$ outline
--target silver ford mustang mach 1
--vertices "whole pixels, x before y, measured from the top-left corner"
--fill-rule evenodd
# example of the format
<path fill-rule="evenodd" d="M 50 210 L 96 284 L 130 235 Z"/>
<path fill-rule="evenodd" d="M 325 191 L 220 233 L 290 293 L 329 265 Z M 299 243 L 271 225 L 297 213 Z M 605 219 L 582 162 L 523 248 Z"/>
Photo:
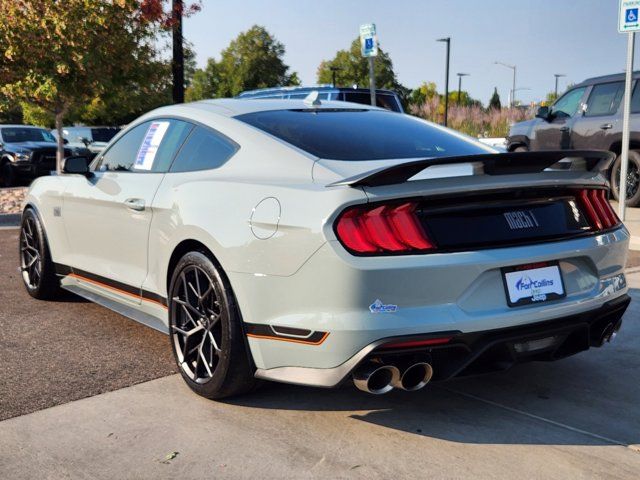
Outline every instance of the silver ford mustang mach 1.
<path fill-rule="evenodd" d="M 609 187 L 603 175 L 613 158 L 605 151 L 498 153 L 469 138 L 411 116 L 344 102 L 320 102 L 311 95 L 307 100 L 217 100 L 164 107 L 142 116 L 117 135 L 89 166 L 83 157 L 68 157 L 61 175 L 39 178 L 31 185 L 23 213 L 20 246 L 22 278 L 29 293 L 37 299 L 55 298 L 60 287 L 168 334 L 182 377 L 196 393 L 213 399 L 249 392 L 261 379 L 332 388 L 352 379 L 360 390 L 381 394 L 393 389 L 418 390 L 430 381 L 505 369 L 522 362 L 556 360 L 611 341 L 629 302 L 624 273 L 629 234 L 608 203 Z"/>

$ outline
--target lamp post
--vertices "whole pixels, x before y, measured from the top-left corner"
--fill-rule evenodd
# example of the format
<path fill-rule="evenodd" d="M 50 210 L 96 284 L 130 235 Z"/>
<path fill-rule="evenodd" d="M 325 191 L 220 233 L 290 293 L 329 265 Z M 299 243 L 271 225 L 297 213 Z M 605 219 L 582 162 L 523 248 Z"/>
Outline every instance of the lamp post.
<path fill-rule="evenodd" d="M 470 76 L 470 74 L 468 73 L 457 73 L 458 79 L 458 98 L 457 96 L 458 102 L 458 106 L 462 105 L 461 104 L 461 89 L 462 77 L 466 76 Z"/>
<path fill-rule="evenodd" d="M 438 42 L 446 42 L 446 55 L 445 78 L 445 99 L 444 122 L 444 126 L 447 126 L 448 110 L 449 85 L 449 73 L 450 51 L 450 43 L 451 37 L 447 37 L 445 38 L 437 39 Z"/>
<path fill-rule="evenodd" d="M 554 92 L 555 94 L 555 98 L 559 97 L 558 96 L 558 80 L 560 77 L 564 77 L 567 75 L 563 74 L 556 74 L 558 73 L 554 74 L 555 80 L 555 88 Z"/>
<path fill-rule="evenodd" d="M 504 63 L 499 61 L 495 61 L 494 64 L 501 65 L 505 67 L 509 68 L 513 70 L 513 80 L 510 98 L 510 107 L 511 107 L 515 106 L 515 102 L 516 82 L 516 69 L 517 69 L 516 65 L 512 65 Z"/>

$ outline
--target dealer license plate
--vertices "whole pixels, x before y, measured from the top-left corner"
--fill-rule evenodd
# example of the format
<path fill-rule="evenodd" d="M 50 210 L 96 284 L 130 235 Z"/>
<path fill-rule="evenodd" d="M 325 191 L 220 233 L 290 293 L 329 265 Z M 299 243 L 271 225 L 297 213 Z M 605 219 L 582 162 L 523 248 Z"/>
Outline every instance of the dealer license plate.
<path fill-rule="evenodd" d="M 515 267 L 511 267 L 502 269 L 505 289 L 507 298 L 507 302 L 510 307 L 514 307 L 536 303 L 541 303 L 565 297 L 566 295 L 562 278 L 559 266 L 557 263 L 545 263 L 533 265 L 526 265 Z"/>

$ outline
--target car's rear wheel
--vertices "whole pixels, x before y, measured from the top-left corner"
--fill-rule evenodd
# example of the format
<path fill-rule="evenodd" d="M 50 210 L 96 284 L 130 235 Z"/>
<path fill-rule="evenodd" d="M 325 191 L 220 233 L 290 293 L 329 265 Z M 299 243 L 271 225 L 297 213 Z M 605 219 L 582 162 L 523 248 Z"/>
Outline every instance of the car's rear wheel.
<path fill-rule="evenodd" d="M 626 197 L 626 205 L 632 207 L 640 205 L 640 153 L 630 150 L 628 160 L 629 158 L 627 174 Z M 616 200 L 619 200 L 620 179 L 621 171 L 621 155 L 619 155 L 613 165 L 611 177 L 611 182 L 613 195 Z"/>
<path fill-rule="evenodd" d="M 257 383 L 247 350 L 239 312 L 231 287 L 218 266 L 203 252 L 190 252 L 183 256 L 176 266 L 170 283 L 169 308 L 169 323 L 171 343 L 175 358 L 183 378 L 192 390 L 206 398 L 217 399 L 242 394 L 254 388 Z"/>
<path fill-rule="evenodd" d="M 56 274 L 54 265 L 52 261 L 44 228 L 34 210 L 28 208 L 23 214 L 22 219 L 19 245 L 20 265 L 23 282 L 29 294 L 36 299 L 51 299 L 58 293 L 60 284 Z"/>

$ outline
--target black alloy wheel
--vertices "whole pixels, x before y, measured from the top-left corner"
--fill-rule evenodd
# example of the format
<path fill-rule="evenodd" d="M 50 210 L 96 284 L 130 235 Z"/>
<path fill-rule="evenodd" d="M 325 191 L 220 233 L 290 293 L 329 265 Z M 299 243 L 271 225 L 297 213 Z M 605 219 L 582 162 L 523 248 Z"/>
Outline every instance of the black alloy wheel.
<path fill-rule="evenodd" d="M 249 358 L 239 314 L 233 294 L 226 278 L 205 252 L 189 252 L 179 261 L 174 271 L 170 287 L 169 308 L 169 323 L 171 343 L 176 361 L 184 380 L 197 393 L 208 398 L 215 399 L 241 394 L 251 390 L 257 383 L 253 375 L 254 370 Z"/>
<path fill-rule="evenodd" d="M 50 256 L 46 235 L 39 219 L 33 210 L 29 208 L 23 213 L 19 244 L 20 269 L 25 287 L 31 296 L 38 299 L 49 299 L 55 296 L 59 288 L 59 281 L 55 273 L 55 269 Z"/>

